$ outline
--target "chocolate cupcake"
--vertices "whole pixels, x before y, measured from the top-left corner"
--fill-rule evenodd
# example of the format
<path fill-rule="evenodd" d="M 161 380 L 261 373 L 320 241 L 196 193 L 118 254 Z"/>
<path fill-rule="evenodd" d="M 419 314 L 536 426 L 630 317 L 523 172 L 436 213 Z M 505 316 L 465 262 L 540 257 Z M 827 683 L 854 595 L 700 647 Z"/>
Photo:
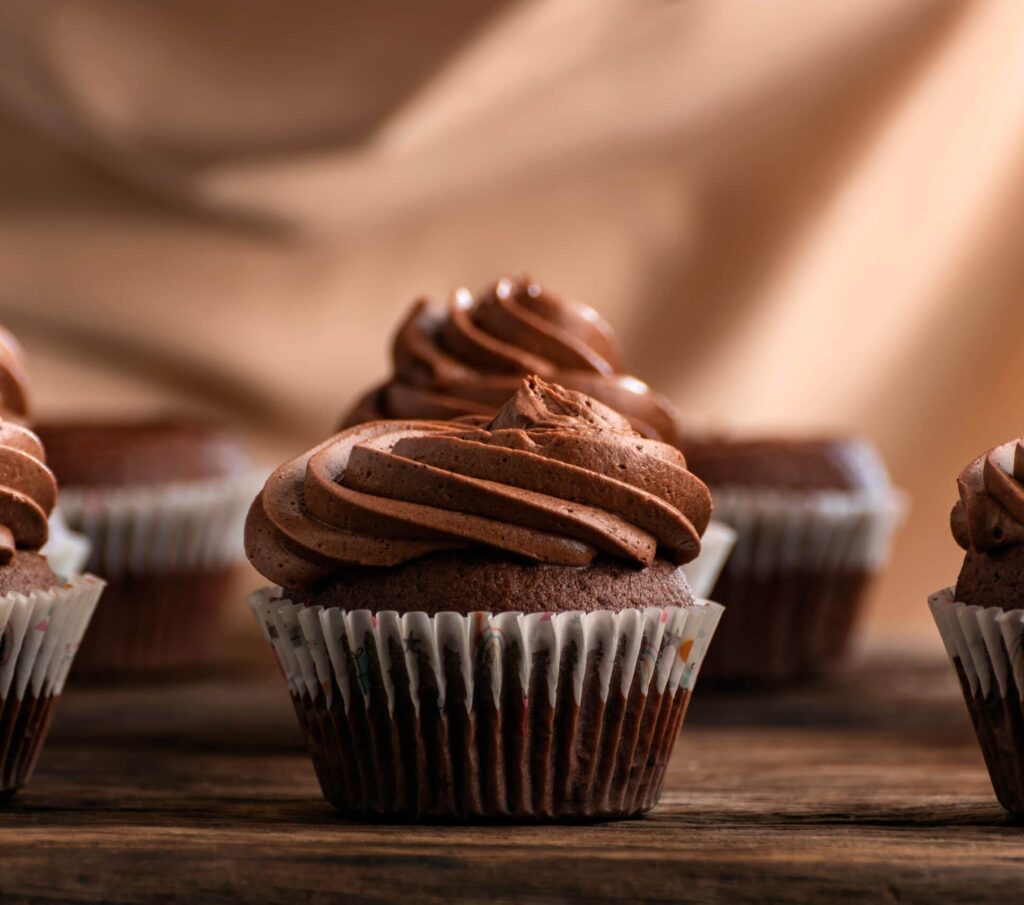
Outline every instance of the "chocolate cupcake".
<path fill-rule="evenodd" d="M 457 289 L 445 310 L 422 298 L 415 301 L 397 331 L 392 344 L 393 374 L 389 380 L 368 392 L 343 419 L 342 428 L 384 419 L 447 419 L 465 416 L 492 417 L 516 390 L 525 375 L 535 374 L 593 398 L 623 414 L 642 436 L 678 444 L 677 416 L 671 404 L 639 379 L 624 372 L 621 350 L 616 334 L 594 309 L 572 299 L 552 294 L 530 279 L 501 279 L 486 292 L 475 296 L 466 289 Z M 709 591 L 736 538 L 727 527 L 715 524 L 706 537 L 700 559 L 687 567 L 687 576 L 700 595 Z"/>
<path fill-rule="evenodd" d="M 239 536 L 254 484 L 250 461 L 239 444 L 222 430 L 208 424 L 179 419 L 162 419 L 146 421 L 44 423 L 37 428 L 49 452 L 50 463 L 62 486 L 62 507 L 67 523 L 90 538 L 93 548 L 88 567 L 109 581 L 107 592 L 77 660 L 78 674 L 106 675 L 155 673 L 209 664 L 221 643 L 223 622 L 243 556 Z"/>
<path fill-rule="evenodd" d="M 949 656 L 954 664 L 997 797 L 1003 808 L 1017 815 L 1024 814 L 1024 643 L 1024 438 L 1000 445 L 972 462 L 958 477 L 959 499 L 951 517 L 953 537 L 967 553 L 956 585 L 932 595 L 928 602 Z"/>
<path fill-rule="evenodd" d="M 0 325 L 0 418 L 8 422 L 30 426 L 29 385 L 22 348 L 14 336 Z M 91 549 L 87 538 L 69 528 L 63 518 L 59 507 L 50 512 L 49 538 L 40 553 L 45 556 L 50 567 L 59 575 L 69 577 L 81 574 Z"/>
<path fill-rule="evenodd" d="M 83 576 L 67 581 L 57 577 L 39 551 L 48 538 L 48 518 L 56 502 L 58 484 L 46 464 L 44 450 L 36 435 L 14 422 L 0 421 L 0 798 L 7 798 L 28 782 L 31 777 L 75 652 L 104 586 L 94 576 Z"/>
<path fill-rule="evenodd" d="M 866 589 L 888 558 L 891 534 L 903 511 L 902 497 L 892 487 L 880 456 L 867 442 L 851 439 L 746 439 L 723 437 L 687 437 L 681 444 L 691 470 L 712 488 L 717 518 L 736 529 L 738 540 L 709 596 L 728 607 L 717 642 L 705 665 L 706 678 L 745 683 L 803 680 L 817 677 L 843 662 Z"/>
<path fill-rule="evenodd" d="M 252 506 L 246 528 L 246 550 L 256 569 L 280 586 L 256 593 L 251 603 L 283 668 L 325 798 L 348 815 L 400 819 L 597 819 L 641 814 L 656 804 L 667 763 L 720 607 L 694 598 L 678 565 L 695 557 L 711 511 L 710 495 L 674 447 L 636 434 L 625 418 L 593 399 L 533 377 L 491 418 L 471 422 L 383 421 L 352 427 L 275 471 Z"/>
<path fill-rule="evenodd" d="M 636 430 L 646 437 L 676 442 L 676 414 L 670 404 L 637 378 L 624 373 L 620 345 L 610 326 L 590 306 L 550 293 L 529 279 L 501 279 L 488 291 L 476 297 L 466 289 L 457 289 L 445 310 L 424 299 L 415 301 L 397 331 L 392 346 L 393 376 L 367 393 L 345 417 L 342 427 L 384 419 L 448 419 L 468 415 L 493 416 L 515 391 L 524 376 L 535 374 L 598 400 L 625 415 Z"/>

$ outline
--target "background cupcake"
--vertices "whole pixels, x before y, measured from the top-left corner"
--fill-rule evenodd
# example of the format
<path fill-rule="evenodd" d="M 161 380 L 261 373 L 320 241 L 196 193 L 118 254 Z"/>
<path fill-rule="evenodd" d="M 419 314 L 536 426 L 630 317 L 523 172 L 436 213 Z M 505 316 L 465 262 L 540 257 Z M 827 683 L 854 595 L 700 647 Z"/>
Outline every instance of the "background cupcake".
<path fill-rule="evenodd" d="M 807 679 L 838 666 L 848 651 L 852 630 L 869 584 L 888 559 L 891 536 L 903 510 L 902 498 L 891 486 L 884 464 L 870 443 L 853 439 L 747 439 L 723 437 L 688 437 L 681 442 L 690 469 L 711 487 L 718 517 L 737 531 L 738 540 L 710 595 L 727 607 L 717 643 L 706 661 L 706 677 L 747 682 Z"/>
<path fill-rule="evenodd" d="M 638 379 L 624 372 L 619 342 L 611 328 L 592 307 L 548 292 L 531 279 L 500 279 L 490 290 L 475 296 L 467 289 L 457 289 L 445 309 L 423 298 L 415 301 L 395 334 L 392 348 L 393 376 L 368 392 L 343 419 L 343 427 L 384 418 L 453 418 L 465 415 L 492 415 L 515 392 L 523 376 L 535 374 L 595 398 L 625 415 L 642 435 L 674 443 L 676 439 L 676 416 L 671 404 Z"/>
<path fill-rule="evenodd" d="M 165 419 L 148 421 L 42 423 L 38 428 L 49 452 L 50 463 L 62 486 L 62 508 L 69 525 L 89 537 L 93 547 L 89 568 L 108 580 L 108 589 L 78 658 L 78 672 L 97 674 L 150 673 L 205 664 L 213 658 L 221 641 L 223 618 L 232 598 L 238 565 L 243 559 L 240 540 L 241 528 L 254 483 L 251 464 L 241 445 L 217 427 L 201 422 Z"/>
<path fill-rule="evenodd" d="M 285 672 L 325 797 L 346 813 L 393 817 L 547 819 L 627 816 L 653 807 L 719 607 L 695 600 L 677 564 L 695 557 L 711 510 L 710 496 L 673 446 L 640 437 L 620 414 L 589 398 L 531 377 L 489 423 L 374 422 L 349 429 L 275 471 L 252 506 L 246 528 L 247 554 L 260 572 L 283 587 L 255 594 L 253 606 Z"/>
<path fill-rule="evenodd" d="M 55 574 L 38 551 L 47 540 L 49 515 L 56 503 L 57 485 L 52 472 L 46 467 L 44 449 L 35 434 L 12 422 L 0 421 L 0 628 L 0 797 L 9 797 L 30 780 L 75 652 L 102 590 L 103 584 L 92 575 L 66 580 Z"/>
<path fill-rule="evenodd" d="M 1024 814 L 1024 621 L 1024 439 L 1013 440 L 994 449 L 973 461 L 960 475 L 957 481 L 960 499 L 953 509 L 951 521 L 954 538 L 967 553 L 956 585 L 934 594 L 928 602 L 949 656 L 954 664 L 997 797 L 1002 806 L 1014 814 Z"/>
<path fill-rule="evenodd" d="M 528 278 L 501 279 L 485 293 L 474 295 L 466 289 L 457 289 L 445 309 L 423 299 L 415 301 L 395 334 L 392 349 L 393 377 L 361 398 L 343 420 L 342 427 L 383 419 L 445 419 L 467 416 L 490 417 L 517 389 L 524 375 L 535 374 L 600 401 L 623 414 L 642 436 L 678 444 L 677 414 L 669 402 L 624 369 L 619 342 L 611 328 L 594 309 L 575 300 L 552 294 Z M 707 535 L 700 559 L 687 567 L 687 574 L 697 594 L 707 595 L 736 538 L 728 527 L 715 523 Z"/>

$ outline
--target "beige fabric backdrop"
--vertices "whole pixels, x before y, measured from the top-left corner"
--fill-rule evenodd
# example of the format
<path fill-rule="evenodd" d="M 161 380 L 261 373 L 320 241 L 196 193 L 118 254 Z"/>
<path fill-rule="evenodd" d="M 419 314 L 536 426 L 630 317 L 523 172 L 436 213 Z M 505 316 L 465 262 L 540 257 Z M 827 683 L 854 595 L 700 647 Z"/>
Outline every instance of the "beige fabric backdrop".
<path fill-rule="evenodd" d="M 412 296 L 523 270 L 600 308 L 619 329 L 636 372 L 674 399 L 692 423 L 764 428 L 857 430 L 877 440 L 915 507 L 869 617 L 872 637 L 933 639 L 924 594 L 953 578 L 958 558 L 946 528 L 955 472 L 979 450 L 1022 432 L 1021 374 L 1024 194 L 1024 6 L 1018 2 L 739 0 L 442 0 L 420 3 L 80 0 L 8 0 L 0 5 L 0 317 L 19 333 L 31 353 L 38 409 L 52 413 L 194 405 L 227 413 L 273 458 L 320 438 L 359 389 L 385 373 L 388 333 Z"/>

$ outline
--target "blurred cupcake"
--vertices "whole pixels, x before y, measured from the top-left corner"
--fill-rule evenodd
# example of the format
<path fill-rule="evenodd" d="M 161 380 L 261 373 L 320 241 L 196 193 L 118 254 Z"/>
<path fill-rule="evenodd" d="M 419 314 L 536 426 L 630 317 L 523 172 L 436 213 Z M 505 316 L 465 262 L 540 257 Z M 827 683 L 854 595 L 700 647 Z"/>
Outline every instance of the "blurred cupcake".
<path fill-rule="evenodd" d="M 1024 438 L 1000 445 L 972 462 L 958 477 L 959 500 L 952 512 L 952 533 L 966 555 L 956 586 L 939 591 L 928 602 L 949 656 L 953 661 L 997 797 L 1003 807 L 1016 815 L 1024 814 L 1024 622 Z"/>
<path fill-rule="evenodd" d="M 712 507 L 706 487 L 685 469 L 678 449 L 637 435 L 625 418 L 593 399 L 530 377 L 491 420 L 477 424 L 422 421 L 375 422 L 348 429 L 275 471 L 252 506 L 246 528 L 247 553 L 259 572 L 280 585 L 255 594 L 251 603 L 283 668 L 325 798 L 348 815 L 391 818 L 540 820 L 621 817 L 645 812 L 657 802 L 665 769 L 720 607 L 694 598 L 678 565 L 695 557 Z"/>
<path fill-rule="evenodd" d="M 571 299 L 552 294 L 530 279 L 500 279 L 491 289 L 476 297 L 466 289 L 457 289 L 446 308 L 437 307 L 424 298 L 415 301 L 397 331 L 392 346 L 393 374 L 389 380 L 366 393 L 343 419 L 342 428 L 383 419 L 448 419 L 466 416 L 492 417 L 516 390 L 524 376 L 534 374 L 591 397 L 623 414 L 641 435 L 678 445 L 677 415 L 670 403 L 637 378 L 624 372 L 621 350 L 615 333 L 593 308 Z M 695 591 L 706 596 L 735 541 L 728 527 L 712 525 L 699 559 L 686 567 Z"/>
<path fill-rule="evenodd" d="M 903 512 L 903 497 L 892 488 L 884 465 L 874 448 L 864 441 L 849 439 L 788 440 L 690 436 L 681 442 L 690 469 L 712 489 L 718 519 L 736 529 L 737 543 L 709 596 L 728 608 L 716 644 L 705 665 L 705 676 L 719 680 L 745 682 L 801 680 L 815 677 L 835 667 L 845 656 L 866 589 L 888 559 L 891 535 Z"/>
<path fill-rule="evenodd" d="M 399 327 L 392 346 L 393 377 L 364 396 L 343 420 L 343 427 L 383 419 L 448 419 L 468 415 L 492 416 L 516 390 L 524 376 L 534 374 L 595 398 L 626 416 L 634 428 L 644 436 L 674 443 L 676 439 L 675 411 L 668 402 L 635 377 L 625 374 L 618 340 L 608 324 L 588 305 L 549 293 L 529 279 L 502 279 L 483 295 L 475 296 L 466 289 L 457 289 L 445 310 L 422 298 L 416 301 Z"/>
<path fill-rule="evenodd" d="M 0 421 L 0 797 L 7 798 L 28 782 L 31 777 L 75 652 L 104 585 L 92 575 L 66 581 L 56 576 L 39 550 L 47 540 L 49 515 L 56 503 L 57 485 L 53 474 L 46 466 L 43 448 L 35 434 L 12 422 Z"/>
<path fill-rule="evenodd" d="M 70 527 L 86 535 L 93 545 L 88 568 L 107 579 L 108 588 L 75 666 L 79 674 L 138 674 L 180 669 L 210 663 L 220 646 L 224 618 L 243 556 L 239 536 L 254 484 L 251 465 L 242 447 L 219 428 L 178 418 L 148 421 L 45 423 L 37 427 L 48 451 L 50 464 L 62 486 L 62 510 Z"/>

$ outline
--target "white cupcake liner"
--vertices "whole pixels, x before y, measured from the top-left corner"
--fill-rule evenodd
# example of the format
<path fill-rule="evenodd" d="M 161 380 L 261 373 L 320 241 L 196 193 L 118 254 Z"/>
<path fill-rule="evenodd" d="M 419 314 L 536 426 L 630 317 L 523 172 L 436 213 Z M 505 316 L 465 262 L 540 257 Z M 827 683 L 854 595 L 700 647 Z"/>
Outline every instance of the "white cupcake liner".
<path fill-rule="evenodd" d="M 692 688 L 724 607 L 704 599 L 689 607 L 648 608 L 643 610 L 543 613 L 472 613 L 439 612 L 434 617 L 422 612 L 399 613 L 302 606 L 279 596 L 279 588 L 264 588 L 250 596 L 250 605 L 276 655 L 292 694 L 314 696 L 322 689 L 329 703 L 336 683 L 347 707 L 371 694 L 368 686 L 350 687 L 346 641 L 351 651 L 359 651 L 367 634 L 372 635 L 381 658 L 389 708 L 393 711 L 395 695 L 388 653 L 393 646 L 405 651 L 413 698 L 418 708 L 421 660 L 416 654 L 425 652 L 434 671 L 439 707 L 445 707 L 445 678 L 440 665 L 445 654 L 457 656 L 467 689 L 474 690 L 474 664 L 491 657 L 490 689 L 497 703 L 502 691 L 500 660 L 492 656 L 511 646 L 522 650 L 520 679 L 524 687 L 531 685 L 534 654 L 548 654 L 547 690 L 553 704 L 557 686 L 562 647 L 573 641 L 579 650 L 572 678 L 575 702 L 579 703 L 588 652 L 599 646 L 606 650 L 620 646 L 621 691 L 626 694 L 638 669 L 644 693 L 652 681 L 658 694 Z M 615 659 L 605 657 L 600 669 L 601 700 L 607 700 Z M 365 673 L 365 664 L 356 663 L 357 675 Z"/>
<path fill-rule="evenodd" d="M 26 594 L 10 594 L 0 597 L 0 796 L 5 800 L 30 780 L 47 734 L 54 707 L 59 698 L 79 644 L 104 586 L 99 579 L 86 574 L 59 588 Z"/>
<path fill-rule="evenodd" d="M 625 816 L 649 810 L 658 799 L 665 770 L 701 664 L 723 608 L 705 600 L 691 606 L 614 611 L 543 613 L 405 613 L 301 606 L 279 596 L 278 588 L 268 588 L 254 594 L 249 601 L 285 675 L 325 797 L 346 813 L 404 818 L 548 820 Z"/>
<path fill-rule="evenodd" d="M 683 565 L 682 570 L 695 597 L 701 599 L 708 598 L 737 540 L 737 532 L 731 527 L 717 520 L 711 520 L 701 540 L 701 550 L 699 556 L 692 561 Z"/>
<path fill-rule="evenodd" d="M 91 575 L 83 575 L 62 586 L 29 594 L 10 594 L 0 597 L 0 700 L 13 696 L 20 700 L 29 694 L 35 698 L 60 695 L 76 652 L 105 585 L 103 581 Z"/>
<path fill-rule="evenodd" d="M 716 518 L 736 530 L 738 538 L 729 561 L 730 572 L 748 572 L 758 577 L 784 571 L 877 570 L 888 561 L 894 531 L 904 517 L 907 509 L 906 497 L 897 490 L 885 495 L 836 491 L 797 492 L 752 488 L 729 487 L 712 490 Z"/>
<path fill-rule="evenodd" d="M 972 694 L 987 698 L 995 687 L 1001 698 L 1006 698 L 1012 684 L 1015 689 L 1024 689 L 1024 609 L 1005 610 L 996 607 L 986 608 L 955 601 L 954 588 L 946 588 L 930 596 L 928 603 L 950 660 L 959 663 L 965 675 Z"/>
<path fill-rule="evenodd" d="M 249 506 L 265 480 L 266 472 L 260 471 L 223 479 L 178 483 L 156 486 L 120 488 L 70 488 L 61 490 L 61 509 L 70 527 L 88 537 L 93 547 L 89 568 L 111 580 L 124 576 L 171 574 L 211 569 L 244 560 L 242 540 L 245 519 Z"/>
<path fill-rule="evenodd" d="M 736 530 L 737 542 L 710 594 L 729 609 L 705 667 L 708 679 L 733 682 L 784 682 L 809 679 L 835 668 L 845 656 L 868 581 L 888 559 L 892 535 L 907 508 L 902 493 L 884 495 L 843 492 L 784 492 L 753 488 L 712 489 L 716 517 Z"/>
<path fill-rule="evenodd" d="M 51 514 L 49 521 L 49 538 L 40 553 L 45 556 L 51 569 L 62 578 L 67 579 L 81 574 L 85 568 L 92 551 L 92 544 L 86 536 L 69 528 L 59 506 Z"/>
<path fill-rule="evenodd" d="M 947 588 L 932 595 L 928 602 L 946 650 L 956 670 L 963 694 L 996 795 L 1001 805 L 1012 814 L 1024 815 L 1024 673 L 1024 608 L 1008 610 L 970 605 L 956 600 L 954 588 Z"/>

